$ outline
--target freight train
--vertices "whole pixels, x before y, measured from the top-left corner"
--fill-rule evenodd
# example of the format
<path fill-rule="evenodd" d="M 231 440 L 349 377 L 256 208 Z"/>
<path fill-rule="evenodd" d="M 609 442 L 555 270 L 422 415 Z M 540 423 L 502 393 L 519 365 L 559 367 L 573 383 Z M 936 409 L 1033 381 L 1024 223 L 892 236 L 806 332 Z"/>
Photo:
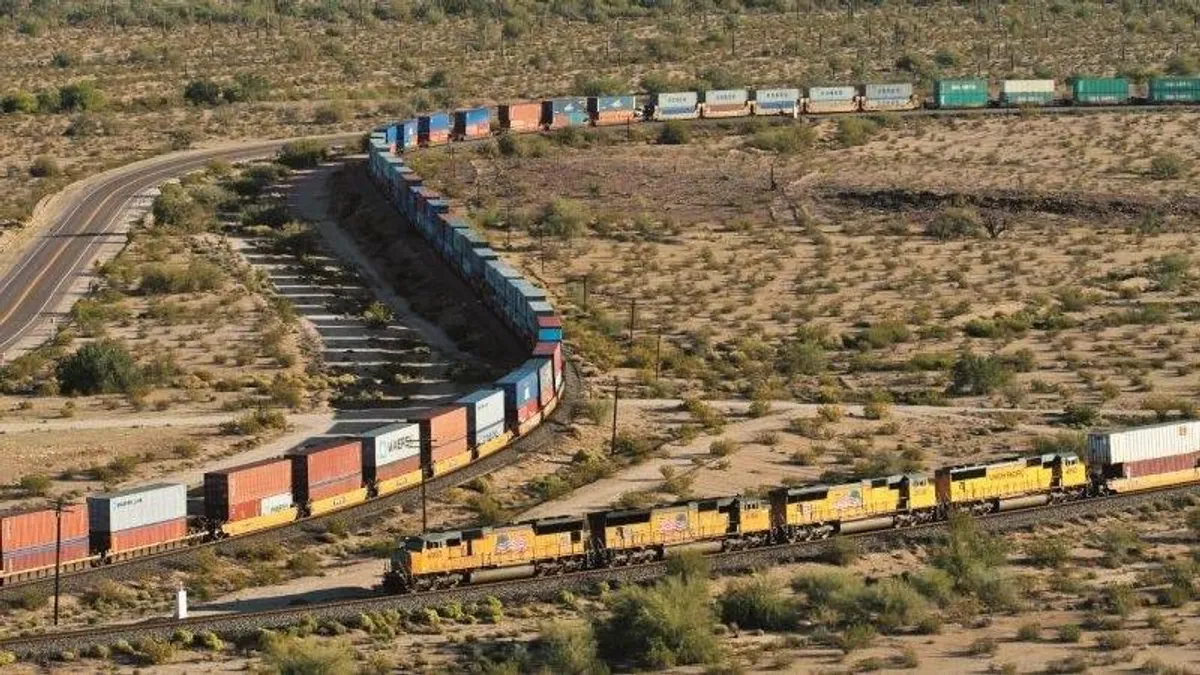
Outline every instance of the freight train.
<path fill-rule="evenodd" d="M 460 217 L 449 212 L 447 202 L 413 176 L 390 152 L 371 155 L 371 173 L 390 201 L 454 271 L 462 277 L 514 334 L 529 346 L 529 359 L 495 383 L 447 404 L 418 413 L 355 437 L 312 439 L 281 456 L 204 474 L 203 514 L 189 518 L 187 488 L 181 484 L 159 484 L 88 496 L 86 504 L 68 505 L 59 512 L 48 508 L 0 513 L 0 585 L 53 573 L 56 567 L 70 571 L 222 538 L 239 536 L 350 507 L 418 485 L 426 480 L 448 474 L 494 453 L 533 431 L 556 410 L 567 385 L 562 321 L 544 291 L 501 262 L 495 252 Z M 436 140 L 449 117 L 430 116 L 411 125 L 410 133 Z M 472 133 L 480 121 L 466 115 L 463 128 Z M 404 176 L 405 182 L 386 180 L 385 176 Z"/>
<path fill-rule="evenodd" d="M 490 137 L 495 132 L 528 133 L 572 127 L 626 125 L 646 121 L 684 120 L 768 116 L 797 117 L 838 113 L 903 111 L 923 108 L 961 110 L 992 107 L 1200 104 L 1200 77 L 1158 77 L 1136 86 L 1125 78 L 1079 78 L 1072 79 L 1064 88 L 1054 79 L 988 81 L 981 78 L 935 80 L 930 98 L 919 97 L 911 83 L 873 83 L 858 85 L 816 86 L 805 89 L 790 87 L 663 92 L 643 95 L 571 96 L 431 113 L 381 127 L 387 149 L 400 153 L 415 148 Z"/>
<path fill-rule="evenodd" d="M 1085 461 L 1073 453 L 1061 452 L 941 468 L 930 475 L 915 473 L 865 479 L 848 483 L 787 487 L 771 490 L 765 499 L 737 496 L 678 502 L 649 508 L 602 511 L 522 522 L 511 525 L 432 533 L 404 538 L 393 552 L 383 586 L 393 592 L 411 592 L 476 583 L 642 563 L 662 559 L 671 552 L 690 549 L 708 553 L 827 538 L 838 535 L 905 527 L 942 520 L 957 512 L 981 515 L 1089 498 L 1200 482 L 1200 422 L 1184 422 L 1089 434 Z"/>

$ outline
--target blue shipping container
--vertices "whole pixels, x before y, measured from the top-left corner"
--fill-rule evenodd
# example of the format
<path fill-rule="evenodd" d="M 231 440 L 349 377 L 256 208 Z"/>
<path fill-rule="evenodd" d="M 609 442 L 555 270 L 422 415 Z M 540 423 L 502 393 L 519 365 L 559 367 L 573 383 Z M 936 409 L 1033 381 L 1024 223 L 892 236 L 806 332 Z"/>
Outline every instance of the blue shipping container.
<path fill-rule="evenodd" d="M 514 370 L 497 381 L 497 385 L 505 391 L 505 404 L 506 416 L 509 426 L 512 427 L 516 425 L 516 411 L 538 397 L 538 375 L 537 364 L 526 363 Z"/>
<path fill-rule="evenodd" d="M 397 147 L 402 150 L 415 147 L 418 143 L 418 121 L 414 119 L 410 119 L 399 123 L 400 130 L 398 134 Z"/>

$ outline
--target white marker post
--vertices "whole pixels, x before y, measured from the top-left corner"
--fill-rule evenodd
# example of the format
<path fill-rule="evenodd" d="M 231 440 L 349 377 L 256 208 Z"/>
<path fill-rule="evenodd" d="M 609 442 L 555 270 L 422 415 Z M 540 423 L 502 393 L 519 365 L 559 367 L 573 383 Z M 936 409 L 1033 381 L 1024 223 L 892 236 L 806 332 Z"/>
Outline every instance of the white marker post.
<path fill-rule="evenodd" d="M 187 598 L 187 591 L 182 585 L 177 589 L 176 602 L 175 619 L 179 620 L 186 619 L 188 615 Z"/>

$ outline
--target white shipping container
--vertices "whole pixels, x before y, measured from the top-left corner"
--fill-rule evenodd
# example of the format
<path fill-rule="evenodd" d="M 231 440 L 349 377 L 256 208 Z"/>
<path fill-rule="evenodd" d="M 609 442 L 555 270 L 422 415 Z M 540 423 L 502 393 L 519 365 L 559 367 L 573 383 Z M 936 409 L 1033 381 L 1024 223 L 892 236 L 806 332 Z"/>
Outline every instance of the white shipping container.
<path fill-rule="evenodd" d="M 364 450 L 364 461 L 370 466 L 382 466 L 417 455 L 420 451 L 420 429 L 419 424 L 403 422 L 389 425 L 365 432 L 361 438 Z"/>
<path fill-rule="evenodd" d="M 800 98 L 800 91 L 796 88 L 773 88 L 771 89 L 762 89 L 756 90 L 754 95 L 755 101 L 761 104 L 770 104 L 774 103 L 783 104 L 795 104 Z"/>
<path fill-rule="evenodd" d="M 866 84 L 864 88 L 864 94 L 869 99 L 877 99 L 886 100 L 899 99 L 908 100 L 913 94 L 913 85 L 910 83 L 875 83 L 871 84 Z"/>
<path fill-rule="evenodd" d="M 288 509 L 294 505 L 291 493 L 290 492 L 263 498 L 260 502 L 260 515 L 267 515 Z"/>
<path fill-rule="evenodd" d="M 735 90 L 709 90 L 704 93 L 704 100 L 706 104 L 715 105 L 743 105 L 748 101 L 749 97 L 748 91 L 744 89 L 737 89 Z"/>
<path fill-rule="evenodd" d="M 1088 436 L 1087 460 L 1090 465 L 1105 465 L 1156 459 L 1200 451 L 1200 421 L 1168 422 L 1167 423 L 1107 432 L 1093 432 Z"/>
<path fill-rule="evenodd" d="M 484 430 L 497 424 L 503 425 L 505 418 L 505 403 L 503 389 L 491 389 L 473 393 L 460 399 L 456 403 L 469 407 L 473 410 L 474 430 L 478 435 Z M 488 439 L 482 439 L 477 442 L 482 442 Z"/>
<path fill-rule="evenodd" d="M 1056 84 L 1054 80 L 1004 80 L 1001 84 L 1001 89 L 1002 93 L 1046 93 L 1053 94 L 1056 90 Z"/>
<path fill-rule="evenodd" d="M 88 497 L 89 523 L 92 532 L 119 532 L 171 520 L 187 518 L 187 487 L 183 484 L 155 484 L 118 492 L 96 494 Z"/>
<path fill-rule="evenodd" d="M 807 96 L 811 100 L 824 102 L 827 101 L 850 101 L 857 97 L 857 88 L 853 86 L 832 86 L 828 87 L 811 87 Z"/>
<path fill-rule="evenodd" d="M 698 101 L 698 96 L 696 92 L 669 92 L 655 95 L 655 105 L 661 108 L 679 108 L 692 107 L 696 105 Z"/>

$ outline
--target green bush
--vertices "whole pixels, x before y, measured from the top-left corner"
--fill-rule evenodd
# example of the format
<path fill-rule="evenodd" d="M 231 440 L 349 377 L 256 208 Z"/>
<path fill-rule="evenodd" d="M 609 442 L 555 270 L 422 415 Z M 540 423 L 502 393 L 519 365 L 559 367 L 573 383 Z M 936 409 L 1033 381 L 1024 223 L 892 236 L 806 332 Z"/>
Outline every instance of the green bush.
<path fill-rule="evenodd" d="M 44 496 L 52 485 L 52 480 L 49 476 L 42 474 L 27 474 L 21 478 L 18 484 L 22 491 L 32 496 Z"/>
<path fill-rule="evenodd" d="M 689 143 L 691 138 L 691 128 L 685 123 L 678 120 L 672 120 L 664 123 L 658 135 L 658 143 L 665 145 L 685 145 Z"/>
<path fill-rule="evenodd" d="M 1070 559 L 1070 548 L 1066 542 L 1058 539 L 1046 537 L 1028 542 L 1024 548 L 1024 553 L 1032 565 L 1038 567 L 1058 567 Z"/>
<path fill-rule="evenodd" d="M 370 304 L 362 313 L 362 318 L 367 327 L 375 329 L 379 329 L 387 327 L 394 319 L 394 314 L 390 307 L 381 302 L 377 301 Z"/>
<path fill-rule="evenodd" d="M 321 640 L 314 638 L 279 637 L 270 640 L 263 659 L 267 666 L 282 674 L 352 675 L 357 672 L 354 657 L 354 649 L 343 640 Z"/>
<path fill-rule="evenodd" d="M 197 79 L 191 81 L 185 86 L 183 96 L 185 100 L 194 105 L 216 105 L 220 103 L 221 95 L 221 88 L 219 84 L 214 81 L 206 79 Z"/>
<path fill-rule="evenodd" d="M 79 112 L 94 111 L 103 107 L 104 99 L 102 94 L 93 82 L 80 82 L 67 85 L 59 90 L 59 112 Z"/>
<path fill-rule="evenodd" d="M 798 153 L 811 148 L 815 141 L 815 134 L 811 127 L 806 124 L 794 124 L 755 132 L 745 143 L 750 147 L 783 155 L 789 155 Z"/>
<path fill-rule="evenodd" d="M 950 393 L 958 395 L 986 395 L 998 390 L 1012 381 L 1013 373 L 1002 357 L 996 356 L 978 356 L 968 351 L 961 355 L 955 363 L 951 371 L 951 383 L 948 388 Z"/>
<path fill-rule="evenodd" d="M 1185 166 L 1184 161 L 1178 156 L 1172 153 L 1163 153 L 1152 158 L 1149 170 L 1150 177 L 1156 180 L 1168 180 L 1177 178 L 1183 173 Z"/>
<path fill-rule="evenodd" d="M 543 624 L 533 647 L 534 660 L 540 668 L 539 672 L 544 672 L 565 675 L 605 675 L 609 670 L 598 658 L 598 646 L 592 627 L 585 623 L 556 622 Z"/>
<path fill-rule="evenodd" d="M 606 660 L 632 663 L 647 669 L 664 669 L 681 665 L 715 663 L 721 657 L 721 649 L 713 630 L 715 622 L 705 582 L 697 580 L 686 581 L 674 576 L 669 576 L 652 587 L 630 586 L 616 593 L 609 602 L 610 615 L 599 622 L 596 630 L 601 653 L 606 655 Z"/>
<path fill-rule="evenodd" d="M 61 174 L 61 168 L 55 159 L 46 155 L 42 155 L 35 158 L 29 169 L 30 176 L 37 178 L 55 177 Z"/>
<path fill-rule="evenodd" d="M 878 125 L 871 120 L 855 117 L 846 117 L 838 119 L 836 138 L 840 145 L 846 148 L 866 144 L 878 130 Z"/>
<path fill-rule="evenodd" d="M 732 582 L 719 599 L 720 615 L 723 622 L 747 629 L 782 630 L 789 630 L 795 627 L 799 618 L 799 614 L 794 603 L 784 596 L 782 585 L 770 577 L 756 576 L 746 580 Z"/>
<path fill-rule="evenodd" d="M 1065 624 L 1059 628 L 1057 632 L 1059 641 L 1066 643 L 1077 643 L 1081 640 L 1082 634 L 1082 630 L 1080 626 L 1076 624 Z"/>
<path fill-rule="evenodd" d="M 129 393 L 141 383 L 141 374 L 128 350 L 119 342 L 105 340 L 84 345 L 73 354 L 60 361 L 55 370 L 60 390 L 65 394 Z"/>
<path fill-rule="evenodd" d="M 0 110 L 7 114 L 18 113 L 34 113 L 38 111 L 38 101 L 36 96 L 28 92 L 17 92 L 15 93 L 6 95 L 0 102 Z"/>
<path fill-rule="evenodd" d="M 313 139 L 302 139 L 284 145 L 281 149 L 277 158 L 278 163 L 293 169 L 314 168 L 326 159 L 328 155 L 328 148 L 323 142 Z"/>

